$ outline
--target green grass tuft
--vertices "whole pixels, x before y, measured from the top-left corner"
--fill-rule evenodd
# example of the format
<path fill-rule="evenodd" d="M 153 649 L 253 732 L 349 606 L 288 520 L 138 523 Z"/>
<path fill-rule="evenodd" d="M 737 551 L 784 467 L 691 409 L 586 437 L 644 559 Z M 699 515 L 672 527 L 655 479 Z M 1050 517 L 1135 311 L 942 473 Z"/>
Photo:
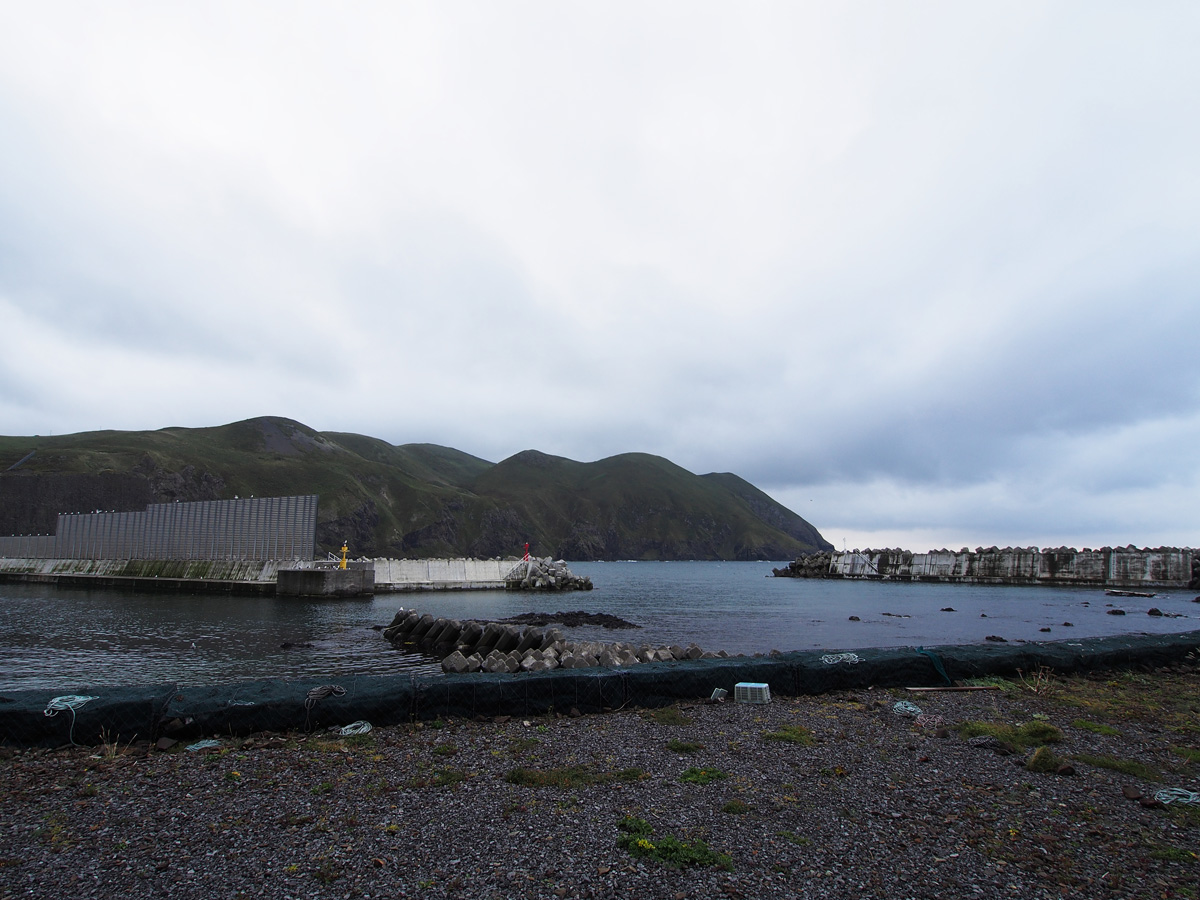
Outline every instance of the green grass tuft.
<path fill-rule="evenodd" d="M 1076 754 L 1072 759 L 1092 766 L 1107 769 L 1149 781 L 1159 782 L 1163 781 L 1163 776 L 1157 769 L 1135 760 L 1125 760 L 1106 755 Z"/>
<path fill-rule="evenodd" d="M 783 725 L 777 731 L 763 732 L 763 737 L 770 740 L 809 746 L 813 745 L 815 739 L 811 731 L 803 726 L 797 725 Z"/>
<path fill-rule="evenodd" d="M 1043 746 L 1036 749 L 1025 764 L 1026 769 L 1036 772 L 1045 773 L 1056 772 L 1063 764 L 1063 760 L 1051 751 L 1049 747 Z"/>
<path fill-rule="evenodd" d="M 692 766 L 685 770 L 680 777 L 682 782 L 703 785 L 707 785 L 715 781 L 726 778 L 727 774 L 717 769 L 704 768 Z"/>
<path fill-rule="evenodd" d="M 694 723 L 691 719 L 683 715 L 681 711 L 675 707 L 663 707 L 649 712 L 648 716 L 651 720 L 660 725 L 673 726 L 687 726 Z"/>
<path fill-rule="evenodd" d="M 644 820 L 630 816 L 617 824 L 622 833 L 618 838 L 617 845 L 636 858 L 655 860 L 675 869 L 695 867 L 715 867 L 728 871 L 732 871 L 732 860 L 729 855 L 712 851 L 704 841 L 684 842 L 671 835 L 653 838 L 653 828 Z"/>
<path fill-rule="evenodd" d="M 705 749 L 705 745 L 698 743 L 673 739 L 667 742 L 667 748 L 674 752 L 682 754 L 693 754 Z"/>
<path fill-rule="evenodd" d="M 1076 719 L 1070 724 L 1075 728 L 1097 734 L 1109 736 L 1119 736 L 1121 732 L 1110 726 L 1093 722 L 1083 719 Z"/>

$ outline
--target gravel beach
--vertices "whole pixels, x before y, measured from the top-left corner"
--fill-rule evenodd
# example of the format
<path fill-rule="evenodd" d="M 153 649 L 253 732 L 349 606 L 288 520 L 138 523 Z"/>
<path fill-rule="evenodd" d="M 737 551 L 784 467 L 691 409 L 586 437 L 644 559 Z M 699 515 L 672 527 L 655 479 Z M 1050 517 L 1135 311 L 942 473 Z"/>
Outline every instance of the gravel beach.
<path fill-rule="evenodd" d="M 362 734 L 256 735 L 204 750 L 109 747 L 3 752 L 0 769 L 0 897 L 132 897 L 238 898 L 373 897 L 903 898 L 1200 897 L 1200 805 L 1154 801 L 1159 788 L 1200 789 L 1200 677 L 1195 666 L 1068 678 L 1038 677 L 1002 682 L 997 690 L 922 693 L 876 689 L 806 697 L 774 697 L 769 704 L 686 704 L 659 710 L 624 709 L 601 715 L 421 723 Z M 1052 740 L 1049 771 L 1033 771 L 1021 763 L 1037 746 L 1029 737 Z M 678 869 L 661 857 L 695 864 Z"/>

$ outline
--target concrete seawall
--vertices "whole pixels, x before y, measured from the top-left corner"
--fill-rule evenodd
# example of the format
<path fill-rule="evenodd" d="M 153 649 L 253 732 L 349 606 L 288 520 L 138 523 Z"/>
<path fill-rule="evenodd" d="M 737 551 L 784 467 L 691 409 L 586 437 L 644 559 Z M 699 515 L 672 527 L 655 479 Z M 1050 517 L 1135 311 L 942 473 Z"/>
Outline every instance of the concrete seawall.
<path fill-rule="evenodd" d="M 274 594 L 277 573 L 280 569 L 312 564 L 291 560 L 101 560 L 0 558 L 0 582 L 19 582 L 83 588 L 107 588 L 139 591 Z"/>
<path fill-rule="evenodd" d="M 317 563 L 311 560 L 157 560 L 0 558 L 0 581 L 51 584 L 66 586 L 155 591 L 262 593 L 274 593 L 280 570 L 294 570 L 288 579 L 301 578 L 294 571 L 316 568 Z M 492 589 L 504 589 L 506 576 L 519 564 L 519 559 L 485 560 L 459 558 L 410 560 L 378 559 L 368 562 L 374 565 L 374 591 L 381 592 Z"/>
<path fill-rule="evenodd" d="M 812 553 L 774 572 L 778 577 L 838 578 L 992 584 L 1084 586 L 1123 588 L 1166 587 L 1200 589 L 1200 552 L 1189 548 L 1127 548 L 1084 549 L 992 548 L 953 552 L 945 550 L 917 554 L 897 549 Z"/>

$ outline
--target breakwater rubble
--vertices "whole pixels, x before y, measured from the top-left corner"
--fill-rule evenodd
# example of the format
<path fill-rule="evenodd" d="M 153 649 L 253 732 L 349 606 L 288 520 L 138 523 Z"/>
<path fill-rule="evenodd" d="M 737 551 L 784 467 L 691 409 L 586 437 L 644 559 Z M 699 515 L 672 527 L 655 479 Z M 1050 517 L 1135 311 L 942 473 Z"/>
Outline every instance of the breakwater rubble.
<path fill-rule="evenodd" d="M 647 663 L 731 657 L 728 652 L 705 650 L 693 643 L 686 646 L 655 646 L 625 642 L 569 641 L 560 629 L 531 625 L 522 627 L 512 623 L 449 619 L 413 610 L 400 610 L 382 634 L 397 649 L 418 650 L 442 656 L 442 670 L 448 673 L 486 672 L 491 673 L 511 673 L 599 667 L 618 668 Z"/>
<path fill-rule="evenodd" d="M 785 567 L 772 570 L 776 577 L 914 581 L 991 584 L 1112 587 L 1121 588 L 1158 587 L 1200 589 L 1200 551 L 1190 548 L 1140 548 L 1130 545 L 1119 548 L 1106 547 L 1098 549 L 1050 548 L 977 547 L 974 551 L 964 548 L 957 552 L 944 549 L 918 553 L 898 548 L 816 552 L 799 557 Z"/>
<path fill-rule="evenodd" d="M 589 577 L 574 575 L 563 560 L 555 560 L 547 558 L 530 558 L 517 564 L 505 579 L 506 590 L 548 590 L 553 591 L 590 590 L 594 587 Z"/>

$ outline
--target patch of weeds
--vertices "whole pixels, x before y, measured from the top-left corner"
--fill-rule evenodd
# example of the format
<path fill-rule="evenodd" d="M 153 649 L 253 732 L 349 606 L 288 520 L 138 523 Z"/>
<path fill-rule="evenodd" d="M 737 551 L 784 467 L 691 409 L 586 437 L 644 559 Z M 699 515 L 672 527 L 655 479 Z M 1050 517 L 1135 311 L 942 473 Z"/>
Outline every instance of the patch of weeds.
<path fill-rule="evenodd" d="M 1168 809 L 1168 813 L 1177 826 L 1200 829 L 1200 806 L 1193 804 L 1171 804 Z"/>
<path fill-rule="evenodd" d="M 318 784 L 311 789 L 311 793 L 315 795 L 324 795 L 332 792 L 334 788 L 334 783 L 327 781 Z"/>
<path fill-rule="evenodd" d="M 460 770 L 452 769 L 439 769 L 434 774 L 429 783 L 431 787 L 444 787 L 460 783 L 466 779 L 466 773 Z"/>
<path fill-rule="evenodd" d="M 376 736 L 372 731 L 364 734 L 350 735 L 343 738 L 343 742 L 347 748 L 363 749 L 375 746 L 376 740 Z"/>
<path fill-rule="evenodd" d="M 436 729 L 441 729 L 446 727 L 446 722 L 439 717 L 429 723 L 429 727 Z"/>
<path fill-rule="evenodd" d="M 708 785 L 715 781 L 726 778 L 727 774 L 718 769 L 697 767 L 693 766 L 686 769 L 680 776 L 680 780 L 686 783 L 691 783 L 701 785 Z"/>
<path fill-rule="evenodd" d="M 1158 860 L 1177 862 L 1184 862 L 1191 863 L 1197 861 L 1197 853 L 1172 846 L 1160 846 L 1151 850 L 1149 854 L 1150 858 Z"/>
<path fill-rule="evenodd" d="M 1027 674 L 1018 668 L 1018 677 L 1022 687 L 1038 695 L 1048 695 L 1055 687 L 1055 679 L 1053 670 L 1046 666 L 1040 666 L 1035 670 Z"/>
<path fill-rule="evenodd" d="M 750 806 L 740 799 L 734 799 L 729 801 L 722 806 L 722 812 L 733 815 L 744 815 L 750 811 Z"/>
<path fill-rule="evenodd" d="M 705 745 L 693 742 L 674 739 L 667 742 L 667 749 L 679 754 L 690 754 L 698 752 L 705 749 Z"/>
<path fill-rule="evenodd" d="M 639 768 L 630 768 L 613 771 L 595 771 L 587 766 L 576 765 L 542 770 L 526 768 L 513 769 L 505 775 L 505 781 L 512 784 L 528 787 L 543 787 L 576 788 L 594 784 L 625 783 L 637 781 L 647 777 L 645 771 Z"/>
<path fill-rule="evenodd" d="M 236 783 L 240 782 L 242 775 L 241 771 L 231 770 L 225 773 L 224 779 L 229 782 Z"/>
<path fill-rule="evenodd" d="M 285 817 L 284 822 L 288 827 L 297 827 L 301 825 L 308 824 L 314 821 L 313 816 L 305 814 L 293 814 Z"/>
<path fill-rule="evenodd" d="M 62 822 L 56 816 L 50 816 L 39 826 L 35 830 L 34 834 L 37 839 L 48 845 L 55 852 L 60 852 L 70 847 L 71 843 L 70 836 Z"/>
<path fill-rule="evenodd" d="M 690 725 L 694 722 L 687 717 L 676 707 L 663 707 L 649 712 L 648 716 L 651 720 L 660 725 L 671 726 L 686 726 Z"/>
<path fill-rule="evenodd" d="M 1119 772 L 1133 777 L 1156 782 L 1161 782 L 1163 778 L 1160 772 L 1150 766 L 1135 760 L 1126 760 L 1106 755 L 1076 754 L 1073 758 L 1077 761 L 1093 766 Z"/>
<path fill-rule="evenodd" d="M 1070 725 L 1075 728 L 1097 734 L 1109 736 L 1120 736 L 1120 731 L 1110 726 L 1093 722 L 1083 719 L 1074 719 Z"/>
<path fill-rule="evenodd" d="M 454 755 L 458 753 L 458 748 L 452 743 L 438 744 L 432 748 L 431 752 L 437 755 L 445 757 Z"/>
<path fill-rule="evenodd" d="M 811 731 L 803 726 L 790 724 L 781 726 L 777 731 L 763 732 L 763 737 L 770 740 L 809 746 L 813 745 L 815 739 Z"/>
<path fill-rule="evenodd" d="M 1017 690 L 1017 684 L 1009 679 L 993 676 L 983 677 L 963 680 L 962 684 L 966 686 L 981 687 L 994 687 L 998 688 L 1003 692 L 1011 692 Z"/>
<path fill-rule="evenodd" d="M 799 835 L 791 831 L 778 831 L 776 835 L 791 843 L 800 846 L 806 846 L 810 844 L 811 840 L 805 836 Z"/>
<path fill-rule="evenodd" d="M 1182 757 L 1189 763 L 1200 763 L 1200 750 L 1186 747 L 1171 746 L 1170 749 L 1172 753 Z"/>
<path fill-rule="evenodd" d="M 1025 768 L 1034 772 L 1045 773 L 1056 772 L 1063 764 L 1063 760 L 1051 751 L 1049 747 L 1041 746 L 1025 761 Z"/>
<path fill-rule="evenodd" d="M 819 770 L 819 774 L 828 777 L 844 778 L 850 773 L 842 766 L 838 765 L 831 768 L 829 767 L 824 767 Z"/>
<path fill-rule="evenodd" d="M 382 829 L 384 833 L 390 835 L 394 835 L 398 833 L 400 829 L 398 825 L 393 823 L 385 826 Z"/>
<path fill-rule="evenodd" d="M 510 754 L 516 755 L 533 749 L 541 744 L 541 739 L 534 737 L 527 738 L 517 738 L 511 741 L 509 747 Z"/>
<path fill-rule="evenodd" d="M 318 866 L 312 870 L 313 877 L 320 882 L 327 885 L 341 877 L 341 865 L 335 861 L 324 857 L 317 857 Z"/>
<path fill-rule="evenodd" d="M 1035 720 L 1016 727 L 1005 724 L 977 721 L 967 721 L 955 727 L 965 739 L 984 735 L 993 737 L 1016 748 L 1027 748 L 1063 741 L 1063 735 L 1060 729 L 1047 722 Z"/>
<path fill-rule="evenodd" d="M 622 833 L 616 842 L 619 848 L 624 849 L 636 858 L 656 860 L 670 867 L 680 869 L 692 867 L 715 867 L 732 872 L 732 860 L 729 855 L 712 851 L 702 839 L 687 843 L 671 835 L 654 838 L 652 825 L 640 818 L 628 817 L 617 824 Z"/>
<path fill-rule="evenodd" d="M 98 789 L 94 784 L 88 783 L 79 789 L 79 797 L 96 797 L 99 793 Z"/>

